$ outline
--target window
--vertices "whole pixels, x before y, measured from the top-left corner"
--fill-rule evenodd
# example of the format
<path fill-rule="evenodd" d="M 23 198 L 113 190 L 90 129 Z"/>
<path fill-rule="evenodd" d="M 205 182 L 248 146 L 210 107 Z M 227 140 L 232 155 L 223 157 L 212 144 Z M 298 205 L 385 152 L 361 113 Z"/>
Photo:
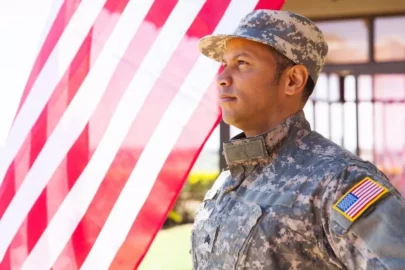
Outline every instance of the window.
<path fill-rule="evenodd" d="M 404 28 L 405 22 L 405 16 L 399 16 L 401 17 L 377 18 L 375 21 L 375 38 L 374 43 L 375 55 L 375 59 L 377 62 L 386 61 L 401 61 L 405 60 L 405 32 Z"/>
<path fill-rule="evenodd" d="M 329 49 L 325 64 L 362 63 L 369 62 L 368 54 L 369 56 L 368 43 L 368 28 L 365 20 L 357 19 L 355 20 L 333 21 L 316 22 L 317 26 L 321 29 L 328 44 Z"/>

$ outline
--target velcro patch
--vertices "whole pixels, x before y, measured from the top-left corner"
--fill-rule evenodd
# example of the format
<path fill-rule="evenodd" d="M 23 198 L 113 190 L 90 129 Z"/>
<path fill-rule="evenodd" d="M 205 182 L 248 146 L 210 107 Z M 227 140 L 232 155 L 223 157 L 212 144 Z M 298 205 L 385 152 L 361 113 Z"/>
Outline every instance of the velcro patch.
<path fill-rule="evenodd" d="M 353 187 L 337 201 L 333 208 L 349 220 L 353 222 L 358 218 L 372 205 L 388 192 L 388 189 L 383 186 L 372 179 L 367 177 L 361 181 Z"/>

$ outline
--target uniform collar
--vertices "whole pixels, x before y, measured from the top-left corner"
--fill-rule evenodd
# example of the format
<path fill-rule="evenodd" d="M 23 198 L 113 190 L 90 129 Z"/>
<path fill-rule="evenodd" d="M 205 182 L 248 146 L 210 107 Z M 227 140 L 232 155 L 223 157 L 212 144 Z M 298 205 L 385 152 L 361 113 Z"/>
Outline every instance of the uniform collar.
<path fill-rule="evenodd" d="M 310 131 L 310 126 L 306 119 L 303 111 L 302 110 L 288 118 L 270 131 L 254 137 L 247 137 L 243 132 L 223 144 L 224 154 L 228 167 L 232 168 L 232 167 L 240 165 L 256 165 L 260 163 L 267 163 L 271 161 L 275 147 L 282 144 L 290 138 L 295 138 L 295 136 L 303 131 Z"/>

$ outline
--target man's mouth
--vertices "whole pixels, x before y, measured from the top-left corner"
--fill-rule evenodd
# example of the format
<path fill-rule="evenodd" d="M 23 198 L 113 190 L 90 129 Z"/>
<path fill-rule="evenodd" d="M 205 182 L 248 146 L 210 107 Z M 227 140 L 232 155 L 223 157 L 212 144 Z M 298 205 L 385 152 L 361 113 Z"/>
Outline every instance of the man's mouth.
<path fill-rule="evenodd" d="M 236 99 L 236 97 L 231 95 L 223 94 L 221 94 L 219 100 L 220 98 L 220 102 L 228 102 L 235 101 Z"/>

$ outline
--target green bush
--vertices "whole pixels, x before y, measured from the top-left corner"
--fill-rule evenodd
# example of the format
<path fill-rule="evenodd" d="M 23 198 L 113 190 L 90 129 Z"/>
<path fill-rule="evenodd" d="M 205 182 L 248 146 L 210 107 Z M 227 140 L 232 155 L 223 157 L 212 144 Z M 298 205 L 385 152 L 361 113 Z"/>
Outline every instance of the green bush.
<path fill-rule="evenodd" d="M 191 172 L 180 194 L 176 203 L 173 208 L 169 213 L 167 219 L 165 223 L 165 227 L 170 227 L 176 225 L 188 223 L 193 222 L 195 212 L 202 201 L 206 193 L 211 187 L 215 181 L 219 174 L 219 172 L 202 171 L 202 172 L 195 171 Z"/>
<path fill-rule="evenodd" d="M 186 199 L 190 199 L 202 201 L 206 193 L 211 187 L 215 181 L 218 176 L 218 172 L 192 172 L 189 176 L 180 196 Z"/>

